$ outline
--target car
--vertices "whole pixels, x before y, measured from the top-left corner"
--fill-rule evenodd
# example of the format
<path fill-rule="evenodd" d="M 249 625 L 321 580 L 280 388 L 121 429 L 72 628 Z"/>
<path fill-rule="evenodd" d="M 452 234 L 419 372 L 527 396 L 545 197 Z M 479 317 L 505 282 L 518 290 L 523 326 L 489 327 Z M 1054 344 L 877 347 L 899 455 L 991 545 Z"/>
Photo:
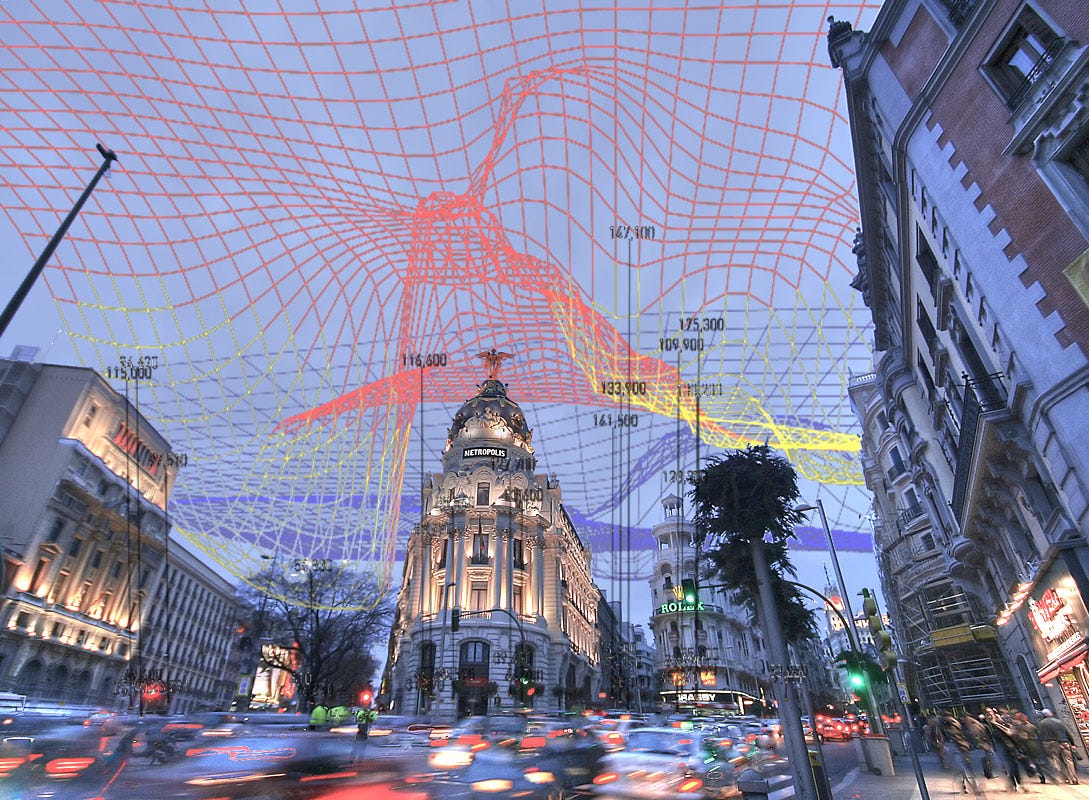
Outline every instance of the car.
<path fill-rule="evenodd" d="M 819 732 L 823 741 L 847 741 L 851 739 L 853 734 L 851 723 L 844 719 L 840 718 L 821 717 L 819 721 Z"/>
<path fill-rule="evenodd" d="M 49 726 L 37 725 L 22 731 L 16 729 L 4 730 L 0 743 L 0 797 L 38 798 L 43 797 L 98 797 L 124 767 L 130 754 L 120 744 L 124 739 L 111 731 L 61 723 Z"/>
<path fill-rule="evenodd" d="M 628 731 L 640 728 L 649 727 L 649 723 L 638 719 L 622 719 L 609 717 L 595 723 L 593 728 L 604 747 L 608 750 L 616 750 L 623 749 Z"/>
<path fill-rule="evenodd" d="M 463 769 L 469 765 L 477 753 L 492 747 L 515 747 L 527 732 L 527 717 L 520 715 L 502 715 L 469 717 L 451 730 L 447 738 L 431 738 L 428 762 L 433 769 L 448 770 Z"/>
<path fill-rule="evenodd" d="M 601 769 L 592 782 L 594 795 L 605 798 L 662 798 L 666 800 L 704 800 L 734 797 L 740 794 L 736 785 L 738 768 L 730 759 L 733 752 L 733 741 L 727 749 L 721 744 L 721 740 L 709 731 L 687 730 L 669 727 L 653 727 L 630 730 L 625 749 L 606 754 L 601 763 Z"/>
<path fill-rule="evenodd" d="M 497 748 L 480 749 L 465 765 L 448 772 L 416 777 L 411 783 L 412 787 L 426 789 L 429 797 L 445 800 L 470 800 L 484 796 L 498 798 L 519 798 L 523 800 L 549 800 L 566 795 L 561 789 L 560 778 L 555 773 L 539 764 L 531 757 L 527 757 L 510 748 Z"/>

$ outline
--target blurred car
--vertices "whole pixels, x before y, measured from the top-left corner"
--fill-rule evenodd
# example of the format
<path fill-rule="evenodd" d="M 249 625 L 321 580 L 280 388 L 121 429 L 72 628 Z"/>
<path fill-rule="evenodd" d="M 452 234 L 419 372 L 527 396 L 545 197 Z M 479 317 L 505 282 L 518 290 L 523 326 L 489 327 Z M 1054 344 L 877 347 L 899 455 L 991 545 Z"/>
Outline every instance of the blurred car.
<path fill-rule="evenodd" d="M 820 719 L 819 724 L 819 730 L 821 738 L 826 741 L 846 741 L 851 739 L 853 734 L 852 725 L 847 720 L 838 718 L 829 718 L 825 717 Z"/>
<path fill-rule="evenodd" d="M 649 723 L 639 719 L 606 718 L 594 723 L 593 729 L 604 747 L 608 750 L 616 750 L 621 749 L 625 746 L 626 736 L 629 731 L 640 728 L 650 727 Z"/>
<path fill-rule="evenodd" d="M 710 732 L 672 728 L 641 728 L 629 732 L 625 749 L 605 754 L 600 771 L 592 782 L 594 794 L 600 797 L 635 798 L 670 798 L 674 800 L 698 800 L 733 797 L 740 794 L 736 786 L 737 766 L 730 761 L 734 743 L 726 747 Z"/>
<path fill-rule="evenodd" d="M 177 758 L 161 766 L 123 771 L 107 791 L 91 796 L 111 800 L 231 800 L 276 798 L 280 800 L 330 800 L 340 797 L 356 800 L 364 796 L 371 800 L 396 797 L 400 800 L 425 800 L 423 792 L 406 790 L 409 768 L 403 759 L 376 754 L 368 749 L 367 743 L 352 737 L 289 730 L 281 726 L 255 726 L 243 734 L 223 738 L 194 738 Z"/>
<path fill-rule="evenodd" d="M 516 745 L 526 732 L 527 717 L 519 715 L 493 715 L 468 718 L 452 729 L 446 738 L 431 738 L 428 762 L 433 769 L 454 770 L 467 767 L 477 753 L 492 747 L 511 747 Z"/>
<path fill-rule="evenodd" d="M 98 797 L 115 776 L 122 770 L 129 756 L 121 744 L 123 737 L 112 731 L 83 727 L 77 724 L 55 723 L 51 725 L 39 724 L 23 730 L 16 726 L 9 727 L 0 734 L 0 797 L 15 798 Z"/>
<path fill-rule="evenodd" d="M 427 776 L 418 776 L 412 780 L 413 787 L 425 789 L 430 798 L 446 800 L 468 800 L 482 797 L 507 798 L 524 798 L 528 800 L 547 800 L 567 795 L 563 790 L 562 776 L 509 748 L 489 748 L 477 752 L 468 764 L 454 771 Z"/>

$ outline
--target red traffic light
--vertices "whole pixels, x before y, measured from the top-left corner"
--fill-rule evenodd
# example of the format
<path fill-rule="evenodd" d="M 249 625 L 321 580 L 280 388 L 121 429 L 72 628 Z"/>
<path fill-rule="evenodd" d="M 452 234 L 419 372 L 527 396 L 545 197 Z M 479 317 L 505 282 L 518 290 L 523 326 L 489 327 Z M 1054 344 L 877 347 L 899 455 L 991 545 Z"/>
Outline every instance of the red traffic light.
<path fill-rule="evenodd" d="M 373 700 L 373 693 L 371 689 L 365 689 L 360 692 L 359 698 L 362 705 L 366 706 L 370 706 Z"/>

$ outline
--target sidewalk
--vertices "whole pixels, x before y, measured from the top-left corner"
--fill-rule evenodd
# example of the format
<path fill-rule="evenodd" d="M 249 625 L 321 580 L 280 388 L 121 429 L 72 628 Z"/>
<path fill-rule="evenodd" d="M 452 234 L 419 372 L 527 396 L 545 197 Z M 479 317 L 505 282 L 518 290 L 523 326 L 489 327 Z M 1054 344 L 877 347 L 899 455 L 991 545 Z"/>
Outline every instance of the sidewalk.
<path fill-rule="evenodd" d="M 1040 783 L 1037 778 L 1026 779 L 1024 793 L 1011 791 L 1008 777 L 1001 772 L 993 779 L 984 779 L 980 766 L 981 752 L 975 751 L 973 756 L 979 793 L 974 796 L 970 789 L 967 795 L 957 784 L 958 772 L 942 769 L 935 753 L 929 751 L 919 755 L 925 784 L 931 800 L 970 799 L 974 797 L 1008 798 L 1023 794 L 1031 800 L 1089 800 L 1089 776 L 1084 769 L 1078 769 L 1082 783 L 1077 785 Z M 853 769 L 839 784 L 832 787 L 832 800 L 922 800 L 910 756 L 894 756 L 895 775 L 891 777 L 875 775 Z"/>

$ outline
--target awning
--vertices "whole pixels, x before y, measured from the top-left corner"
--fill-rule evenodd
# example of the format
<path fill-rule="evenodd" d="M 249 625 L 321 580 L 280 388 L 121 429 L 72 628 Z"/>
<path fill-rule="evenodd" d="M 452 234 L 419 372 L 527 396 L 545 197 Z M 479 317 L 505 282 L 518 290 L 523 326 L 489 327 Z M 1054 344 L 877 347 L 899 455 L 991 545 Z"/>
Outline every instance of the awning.
<path fill-rule="evenodd" d="M 1067 670 L 1085 660 L 1086 655 L 1089 651 L 1089 639 L 1083 638 L 1074 645 L 1066 649 L 1041 667 L 1037 672 L 1041 683 L 1046 683 L 1054 679 L 1059 673 Z"/>

